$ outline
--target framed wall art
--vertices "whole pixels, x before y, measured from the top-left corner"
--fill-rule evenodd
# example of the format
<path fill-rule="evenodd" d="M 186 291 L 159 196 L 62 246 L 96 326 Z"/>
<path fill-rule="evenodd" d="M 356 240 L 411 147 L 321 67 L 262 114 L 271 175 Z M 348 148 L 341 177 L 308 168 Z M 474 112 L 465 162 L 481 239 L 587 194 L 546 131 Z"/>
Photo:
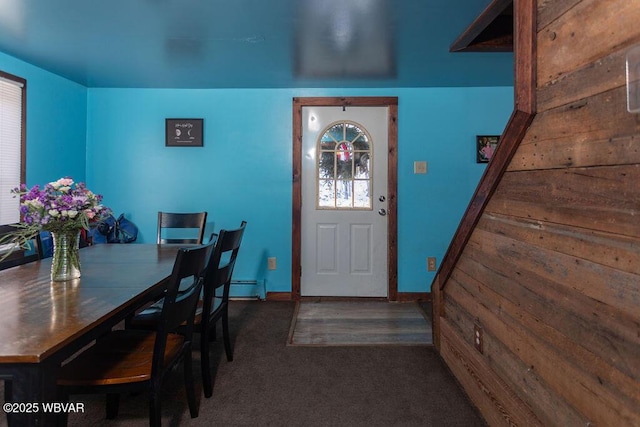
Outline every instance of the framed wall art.
<path fill-rule="evenodd" d="M 203 147 L 203 119 L 173 119 L 166 119 L 165 128 L 165 144 L 167 147 L 171 146 L 188 147 Z"/>
<path fill-rule="evenodd" d="M 476 155 L 477 163 L 488 163 L 491 159 L 496 148 L 498 144 L 500 136 L 498 135 L 476 135 Z"/>

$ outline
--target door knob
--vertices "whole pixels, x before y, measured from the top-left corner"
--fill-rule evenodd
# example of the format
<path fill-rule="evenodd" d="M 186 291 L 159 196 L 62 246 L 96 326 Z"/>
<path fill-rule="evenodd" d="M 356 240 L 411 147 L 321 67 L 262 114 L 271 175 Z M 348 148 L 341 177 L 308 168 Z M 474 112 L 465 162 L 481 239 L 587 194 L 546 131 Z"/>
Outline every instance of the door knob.
<path fill-rule="evenodd" d="M 384 208 L 380 208 L 382 209 L 379 209 L 378 213 L 380 214 L 378 215 L 384 216 L 387 214 L 386 210 Z"/>

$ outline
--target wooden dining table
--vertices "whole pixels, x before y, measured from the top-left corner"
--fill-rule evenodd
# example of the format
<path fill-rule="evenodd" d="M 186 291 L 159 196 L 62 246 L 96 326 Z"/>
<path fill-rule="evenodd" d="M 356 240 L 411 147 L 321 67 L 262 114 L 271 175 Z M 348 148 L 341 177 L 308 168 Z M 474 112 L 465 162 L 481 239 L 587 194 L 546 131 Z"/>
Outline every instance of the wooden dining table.
<path fill-rule="evenodd" d="M 11 382 L 13 406 L 3 406 L 4 413 L 9 412 L 10 425 L 25 426 L 37 426 L 52 425 L 56 416 L 50 404 L 57 402 L 56 381 L 59 368 L 66 359 L 118 324 L 136 309 L 161 296 L 171 272 L 179 246 L 148 244 L 102 244 L 80 249 L 82 275 L 79 279 L 63 282 L 52 282 L 50 278 L 51 258 L 30 263 L 0 271 L 0 378 Z"/>

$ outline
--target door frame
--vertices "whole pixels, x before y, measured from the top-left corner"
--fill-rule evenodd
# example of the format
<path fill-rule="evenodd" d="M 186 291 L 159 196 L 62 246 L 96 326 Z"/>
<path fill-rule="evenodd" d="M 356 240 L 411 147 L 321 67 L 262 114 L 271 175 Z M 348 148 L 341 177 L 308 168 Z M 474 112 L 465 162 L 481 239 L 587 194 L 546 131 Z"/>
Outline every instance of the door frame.
<path fill-rule="evenodd" d="M 336 106 L 344 108 L 354 106 L 388 107 L 388 171 L 387 216 L 388 220 L 387 239 L 388 301 L 394 301 L 398 300 L 397 273 L 397 145 L 398 97 L 293 97 L 293 126 L 292 153 L 293 157 L 292 184 L 292 297 L 296 301 L 301 299 L 301 217 L 302 191 L 302 108 L 306 106 Z"/>

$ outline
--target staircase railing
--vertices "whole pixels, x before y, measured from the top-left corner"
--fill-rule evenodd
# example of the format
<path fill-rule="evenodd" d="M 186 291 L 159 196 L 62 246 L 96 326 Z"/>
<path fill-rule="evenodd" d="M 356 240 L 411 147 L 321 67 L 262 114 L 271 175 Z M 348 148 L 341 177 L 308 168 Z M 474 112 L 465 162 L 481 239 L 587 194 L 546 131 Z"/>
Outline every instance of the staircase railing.
<path fill-rule="evenodd" d="M 536 30 L 537 4 L 536 0 L 514 0 L 514 53 L 515 69 L 514 110 L 500 139 L 499 144 L 483 175 L 448 248 L 432 285 L 432 293 L 439 294 L 437 291 L 443 290 L 460 256 L 483 212 L 485 207 L 498 185 L 535 115 L 536 107 Z M 503 0 L 494 0 L 494 2 L 503 2 Z"/>

